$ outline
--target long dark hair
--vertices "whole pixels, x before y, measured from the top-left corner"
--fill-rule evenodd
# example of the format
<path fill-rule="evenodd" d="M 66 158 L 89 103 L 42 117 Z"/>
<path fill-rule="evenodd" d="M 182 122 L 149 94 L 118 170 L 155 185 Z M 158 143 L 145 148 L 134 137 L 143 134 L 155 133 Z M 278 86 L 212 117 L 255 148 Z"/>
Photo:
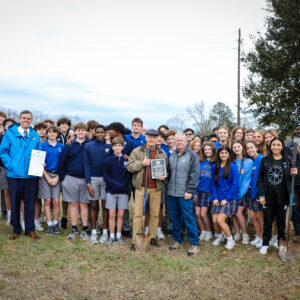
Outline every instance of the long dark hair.
<path fill-rule="evenodd" d="M 289 163 L 288 155 L 285 145 L 284 140 L 282 138 L 278 137 L 274 137 L 271 141 L 270 143 L 270 147 L 268 147 L 268 155 L 270 159 L 273 159 L 273 151 L 272 153 L 271 147 L 272 143 L 277 140 L 280 141 L 283 147 L 283 150 L 282 148 L 281 153 L 284 159 L 289 166 L 290 161 Z"/>
<path fill-rule="evenodd" d="M 221 145 L 218 150 L 218 152 L 215 169 L 214 176 L 214 180 L 217 181 L 218 181 L 221 168 L 221 164 L 220 153 L 222 150 L 226 150 L 229 154 L 229 157 L 227 161 L 226 160 L 226 164 L 224 167 L 222 178 L 229 179 L 230 165 L 232 161 L 232 153 L 230 147 L 226 145 Z"/>

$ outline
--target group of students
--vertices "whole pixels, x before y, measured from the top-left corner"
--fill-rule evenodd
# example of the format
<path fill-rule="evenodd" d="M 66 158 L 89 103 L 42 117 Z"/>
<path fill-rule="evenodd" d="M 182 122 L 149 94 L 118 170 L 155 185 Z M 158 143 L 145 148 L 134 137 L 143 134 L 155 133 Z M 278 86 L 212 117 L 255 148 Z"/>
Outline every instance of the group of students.
<path fill-rule="evenodd" d="M 116 122 L 104 126 L 95 121 L 79 122 L 71 130 L 71 121 L 67 118 L 62 118 L 57 121 L 57 126 L 49 119 L 36 124 L 34 128 L 27 126 L 22 118 L 26 116 L 32 117 L 31 111 L 23 111 L 20 116 L 20 124 L 0 113 L 0 125 L 2 125 L 0 152 L 1 164 L 1 188 L 4 192 L 7 211 L 7 223 L 13 226 L 14 232 L 10 239 L 17 239 L 23 226 L 27 235 L 41 229 L 41 198 L 44 202 L 44 211 L 47 223 L 47 235 L 59 234 L 61 229 L 67 229 L 68 211 L 72 228 L 67 238 L 73 239 L 79 236 L 78 224 L 79 216 L 82 227 L 80 237 L 85 240 L 91 240 L 93 244 L 103 243 L 108 246 L 114 243 L 125 244 L 123 237 L 130 237 L 131 233 L 128 205 L 132 193 L 134 199 L 140 194 L 140 186 L 145 186 L 146 167 L 155 156 L 146 157 L 145 147 L 152 147 L 158 151 L 155 155 L 165 158 L 168 167 L 168 158 L 178 154 L 177 142 L 183 135 L 188 146 L 198 157 L 197 167 L 200 175 L 196 180 L 198 184 L 192 193 L 193 207 L 188 213 L 197 221 L 200 232 L 199 241 L 209 241 L 214 238 L 212 245 L 217 246 L 226 239 L 226 249 L 232 249 L 237 241 L 255 246 L 262 254 L 266 254 L 270 245 L 278 246 L 278 241 L 285 238 L 286 214 L 291 184 L 291 176 L 296 175 L 295 194 L 296 203 L 293 216 L 295 235 L 300 237 L 299 198 L 300 181 L 297 168 L 292 167 L 290 147 L 286 147 L 284 142 L 273 129 L 265 131 L 236 127 L 231 131 L 225 126 L 218 126 L 210 136 L 200 137 L 189 127 L 181 134 L 169 129 L 167 125 L 160 125 L 157 130 L 146 130 L 140 118 L 133 118 L 130 131 L 122 123 Z M 151 245 L 158 247 L 157 239 L 165 239 L 164 233 L 170 236 L 173 231 L 173 223 L 168 194 L 168 177 L 160 178 L 161 184 L 151 180 L 151 173 L 147 167 L 149 179 L 148 185 L 154 192 L 155 196 L 149 196 L 146 214 L 146 233 L 151 230 Z M 30 158 L 30 151 L 35 148 L 46 152 L 46 157 L 43 177 L 38 178 L 36 192 L 34 196 L 34 211 L 26 208 L 27 191 L 22 185 L 22 192 L 14 179 L 32 179 L 26 173 Z M 131 250 L 135 250 L 134 243 L 135 234 L 140 230 L 141 223 L 137 223 L 137 214 L 142 212 L 140 201 L 136 201 Z M 102 207 L 103 232 L 99 239 L 98 215 L 100 210 L 99 199 Z M 250 218 L 256 233 L 252 242 L 246 230 Z M 158 205 L 158 216 L 154 218 L 152 213 L 154 200 Z M 295 126 L 295 135 L 300 135 L 300 121 Z M 60 195 L 61 191 L 63 212 L 60 220 Z M 300 146 L 298 146 L 297 167 L 300 162 Z M 272 239 L 272 227 L 274 223 L 275 233 Z M 39 138 L 39 143 L 32 144 L 35 138 Z M 10 211 L 12 197 L 13 217 Z M 214 235 L 211 229 L 211 220 L 214 228 Z M 178 245 L 169 248 L 176 251 Z M 141 154 L 141 159 L 137 161 L 136 156 Z M 34 228 L 31 223 L 30 219 L 34 219 Z M 35 233 L 32 238 L 40 238 Z M 133 150 L 139 148 L 141 153 Z M 165 218 L 164 232 L 162 229 Z"/>

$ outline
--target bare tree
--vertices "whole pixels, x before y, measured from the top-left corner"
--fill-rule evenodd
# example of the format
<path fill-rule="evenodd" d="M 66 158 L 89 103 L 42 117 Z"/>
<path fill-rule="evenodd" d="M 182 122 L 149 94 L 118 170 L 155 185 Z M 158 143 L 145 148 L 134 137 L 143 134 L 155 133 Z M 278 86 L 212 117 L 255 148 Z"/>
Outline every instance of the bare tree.
<path fill-rule="evenodd" d="M 195 130 L 198 134 L 205 135 L 206 135 L 212 132 L 212 129 L 214 125 L 214 121 L 210 118 L 211 112 L 211 111 L 207 112 L 205 107 L 205 103 L 202 99 L 201 102 L 197 102 L 192 106 L 187 107 L 186 112 L 187 110 L 187 113 L 192 119 L 194 123 Z"/>
<path fill-rule="evenodd" d="M 183 132 L 184 129 L 186 129 L 186 122 L 185 118 L 183 114 L 177 114 L 179 115 L 175 115 L 175 116 L 168 119 L 167 122 L 166 122 L 170 129 L 171 129 L 175 130 L 179 132 Z"/>

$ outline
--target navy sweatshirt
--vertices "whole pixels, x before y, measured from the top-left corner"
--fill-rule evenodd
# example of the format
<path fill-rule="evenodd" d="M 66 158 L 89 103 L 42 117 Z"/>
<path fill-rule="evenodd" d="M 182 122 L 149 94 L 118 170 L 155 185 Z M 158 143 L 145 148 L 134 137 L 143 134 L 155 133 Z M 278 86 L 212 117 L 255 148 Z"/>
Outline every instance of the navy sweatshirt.
<path fill-rule="evenodd" d="M 129 184 L 131 181 L 131 174 L 128 172 L 126 167 L 129 161 L 125 160 L 123 155 L 119 157 L 113 154 L 107 157 L 106 157 L 104 161 L 103 176 L 106 183 L 106 192 L 112 194 L 129 194 Z"/>
<path fill-rule="evenodd" d="M 91 182 L 91 177 L 103 177 L 103 168 L 104 160 L 109 154 L 111 150 L 111 144 L 106 144 L 106 140 L 101 141 L 97 140 L 93 140 L 86 145 L 84 149 L 83 156 L 84 154 L 84 167 L 86 184 Z"/>
<path fill-rule="evenodd" d="M 86 140 L 80 144 L 81 143 L 78 143 L 76 139 L 69 145 L 65 145 L 65 146 L 61 154 L 58 166 L 58 170 L 60 181 L 64 181 L 65 175 L 68 175 L 80 178 L 84 178 L 84 165 L 83 152 L 86 145 L 89 141 L 88 137 Z"/>

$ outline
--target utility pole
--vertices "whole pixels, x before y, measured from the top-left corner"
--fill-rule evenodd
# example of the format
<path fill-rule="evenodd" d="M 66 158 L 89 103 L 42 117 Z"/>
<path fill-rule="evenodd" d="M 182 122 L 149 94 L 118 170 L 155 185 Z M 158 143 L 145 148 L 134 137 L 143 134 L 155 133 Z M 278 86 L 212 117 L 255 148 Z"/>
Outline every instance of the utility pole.
<path fill-rule="evenodd" d="M 241 29 L 239 29 L 238 32 L 238 73 L 237 90 L 237 96 L 238 101 L 237 106 L 237 125 L 240 126 L 240 55 L 241 37 Z"/>

